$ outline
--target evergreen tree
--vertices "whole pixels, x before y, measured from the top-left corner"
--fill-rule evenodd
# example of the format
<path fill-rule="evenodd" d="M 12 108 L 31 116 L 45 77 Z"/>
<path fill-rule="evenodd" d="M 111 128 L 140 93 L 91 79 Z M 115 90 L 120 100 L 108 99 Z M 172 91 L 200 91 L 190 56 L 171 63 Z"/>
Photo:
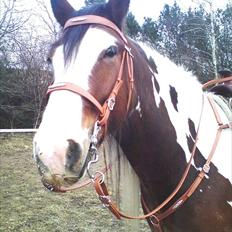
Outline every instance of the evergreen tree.
<path fill-rule="evenodd" d="M 0 128 L 33 127 L 38 122 L 41 115 L 41 111 L 42 99 L 45 94 L 50 77 L 49 71 L 44 71 L 47 69 L 44 64 L 45 48 L 49 38 L 40 41 L 40 39 L 32 41 L 30 37 L 26 37 L 24 25 L 27 20 L 17 14 L 13 17 L 14 13 L 14 0 L 4 0 L 7 9 L 3 15 L 0 25 Z M 166 55 L 176 63 L 182 65 L 193 72 L 198 77 L 200 81 L 205 82 L 213 78 L 215 69 L 213 61 L 211 40 L 212 36 L 212 19 L 202 6 L 183 12 L 176 2 L 171 6 L 166 4 L 163 9 L 158 20 L 151 18 L 145 18 L 141 28 L 132 12 L 129 13 L 126 22 L 126 34 L 136 40 L 142 40 Z M 214 12 L 215 17 L 214 21 L 214 33 L 216 44 L 215 48 L 218 70 L 227 69 L 232 70 L 232 5 L 228 4 L 225 9 L 221 9 Z M 85 0 L 86 6 L 107 2 L 104 0 Z M 17 44 L 13 42 L 17 39 Z"/>
<path fill-rule="evenodd" d="M 177 4 L 176 1 L 173 6 L 165 5 L 163 10 L 160 15 L 158 22 L 158 33 L 161 39 L 158 46 L 159 50 L 177 63 L 181 63 L 181 49 L 182 43 L 180 31 L 183 20 L 183 13 L 182 13 L 180 8 Z"/>
<path fill-rule="evenodd" d="M 228 69 L 232 70 L 232 20 L 232 5 L 228 4 L 225 10 L 218 10 L 216 16 L 217 14 L 217 38 L 218 50 L 217 54 L 218 64 L 218 68 L 219 70 L 224 69 Z"/>
<path fill-rule="evenodd" d="M 183 18 L 183 22 L 181 26 L 181 32 L 182 45 L 181 50 L 182 56 L 181 63 L 190 70 L 203 82 L 205 82 L 213 77 L 213 71 L 212 56 L 209 29 L 210 31 L 210 24 L 209 15 L 207 14 L 202 6 L 193 10 L 191 9 L 186 13 L 184 14 Z"/>
<path fill-rule="evenodd" d="M 141 30 L 141 29 L 137 21 L 136 20 L 134 15 L 130 12 L 129 13 L 126 20 L 126 34 L 130 37 L 134 39 L 138 38 L 140 34 Z"/>
<path fill-rule="evenodd" d="M 141 29 L 142 35 L 142 41 L 149 43 L 151 46 L 156 47 L 157 43 L 158 42 L 160 38 L 158 32 L 158 26 L 156 21 L 152 20 L 152 18 L 145 18 L 144 22 Z"/>

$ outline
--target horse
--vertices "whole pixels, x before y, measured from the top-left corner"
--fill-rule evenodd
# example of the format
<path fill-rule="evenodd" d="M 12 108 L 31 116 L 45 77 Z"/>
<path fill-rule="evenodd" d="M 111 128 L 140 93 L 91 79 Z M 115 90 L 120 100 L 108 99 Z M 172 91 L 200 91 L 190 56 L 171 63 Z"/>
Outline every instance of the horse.
<path fill-rule="evenodd" d="M 136 219 L 146 219 L 151 231 L 194 232 L 199 231 L 210 232 L 214 231 L 227 232 L 232 231 L 232 198 L 231 115 L 226 115 L 222 107 L 217 104 L 218 96 L 210 92 L 202 90 L 202 85 L 192 73 L 174 63 L 144 43 L 134 41 L 123 34 L 125 18 L 129 8 L 130 0 L 110 0 L 106 3 L 76 10 L 65 0 L 51 0 L 52 9 L 55 17 L 62 28 L 61 36 L 51 47 L 48 59 L 52 62 L 54 73 L 54 81 L 48 90 L 48 99 L 41 123 L 34 139 L 34 157 L 38 165 L 43 184 L 52 191 L 61 191 L 81 182 L 86 175 L 94 184 L 101 200 L 119 219 L 125 216 L 116 209 L 108 195 L 104 179 L 104 171 L 93 172 L 94 164 L 100 156 L 99 149 L 107 139 L 110 148 L 118 149 L 129 162 L 137 177 L 141 196 L 141 204 L 145 215 Z"/>

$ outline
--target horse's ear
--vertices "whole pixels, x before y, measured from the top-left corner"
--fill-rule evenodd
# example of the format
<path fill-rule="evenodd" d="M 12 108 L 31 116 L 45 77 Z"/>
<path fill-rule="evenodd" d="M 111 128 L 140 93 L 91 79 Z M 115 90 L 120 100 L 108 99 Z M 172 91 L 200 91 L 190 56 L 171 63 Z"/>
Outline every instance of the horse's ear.
<path fill-rule="evenodd" d="M 130 0 L 109 0 L 107 4 L 107 7 L 111 14 L 113 22 L 114 22 L 121 30 L 123 25 L 124 19 L 126 16 L 129 8 Z"/>
<path fill-rule="evenodd" d="M 61 26 L 64 26 L 65 22 L 70 18 L 72 14 L 75 10 L 66 0 L 51 0 L 51 4 L 53 12 L 54 15 L 56 19 Z"/>

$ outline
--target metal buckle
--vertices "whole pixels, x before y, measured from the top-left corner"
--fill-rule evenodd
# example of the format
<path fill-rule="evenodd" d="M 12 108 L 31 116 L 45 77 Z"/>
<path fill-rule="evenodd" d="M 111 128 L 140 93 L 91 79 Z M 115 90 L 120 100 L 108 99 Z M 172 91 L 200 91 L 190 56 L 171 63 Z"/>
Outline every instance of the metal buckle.
<path fill-rule="evenodd" d="M 103 205 L 103 207 L 107 207 L 108 208 L 110 206 L 111 200 L 110 196 L 105 196 L 104 194 L 103 196 L 99 196 L 99 198 Z"/>
<path fill-rule="evenodd" d="M 114 97 L 112 97 L 108 99 L 107 104 L 108 107 L 111 112 L 114 108 L 115 104 L 115 102 L 116 102 Z"/>
<path fill-rule="evenodd" d="M 180 201 L 176 202 L 176 204 L 172 207 L 174 210 L 178 208 L 179 206 L 180 208 L 180 206 L 183 202 L 183 200 L 178 200 Z"/>
<path fill-rule="evenodd" d="M 203 168 L 204 173 L 208 174 L 210 170 L 210 168 L 209 164 L 206 163 L 203 167 L 202 170 Z"/>
<path fill-rule="evenodd" d="M 90 179 L 94 180 L 95 179 L 95 175 L 92 175 L 90 171 L 91 167 L 92 164 L 97 163 L 99 159 L 99 155 L 97 154 L 97 150 L 95 151 L 93 155 L 94 155 L 94 159 L 88 162 L 87 167 L 87 172 L 90 178 Z"/>
<path fill-rule="evenodd" d="M 94 175 L 94 178 L 91 180 L 95 181 L 95 180 L 100 178 L 101 177 L 100 181 L 99 182 L 101 185 L 105 180 L 105 175 L 102 173 L 104 172 L 96 171 Z"/>
<path fill-rule="evenodd" d="M 100 172 L 95 172 L 95 174 L 92 174 L 91 170 L 91 166 L 99 161 L 99 156 L 97 147 L 98 141 L 98 134 L 101 129 L 101 126 L 99 125 L 99 121 L 96 121 L 94 126 L 93 133 L 90 140 L 90 147 L 88 153 L 89 154 L 91 158 L 87 165 L 87 172 L 91 180 L 93 181 L 97 178 L 96 175 L 97 173 L 101 175 L 102 177 L 102 183 L 104 180 L 104 174 Z"/>
<path fill-rule="evenodd" d="M 96 121 L 94 127 L 93 133 L 91 137 L 91 145 L 92 143 L 95 147 L 96 146 L 98 142 L 98 137 L 97 139 L 99 131 L 101 130 L 101 126 L 99 125 L 99 121 Z"/>
<path fill-rule="evenodd" d="M 149 217 L 149 219 L 151 223 L 151 224 L 157 228 L 161 227 L 160 226 L 160 222 L 157 216 L 153 215 Z"/>
<path fill-rule="evenodd" d="M 131 47 L 130 49 L 127 45 L 125 45 L 125 49 L 132 58 L 134 58 L 134 57 L 131 51 Z"/>

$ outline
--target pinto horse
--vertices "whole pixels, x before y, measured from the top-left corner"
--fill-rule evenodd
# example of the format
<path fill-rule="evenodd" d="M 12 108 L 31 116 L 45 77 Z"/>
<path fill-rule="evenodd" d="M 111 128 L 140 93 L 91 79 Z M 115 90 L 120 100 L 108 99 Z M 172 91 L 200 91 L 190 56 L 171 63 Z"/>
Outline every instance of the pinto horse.
<path fill-rule="evenodd" d="M 146 218 L 152 231 L 201 232 L 227 232 L 232 231 L 232 198 L 231 115 L 226 115 L 223 109 L 228 106 L 220 107 L 214 100 L 220 98 L 212 93 L 202 91 L 202 87 L 193 74 L 174 64 L 170 60 L 144 44 L 135 42 L 122 33 L 124 20 L 129 8 L 130 0 L 110 0 L 106 3 L 97 5 L 77 11 L 65 0 L 51 0 L 52 7 L 55 17 L 62 28 L 62 34 L 59 40 L 52 45 L 49 58 L 52 62 L 54 70 L 54 82 L 48 91 L 49 98 L 40 127 L 34 138 L 34 153 L 44 185 L 51 190 L 60 191 L 82 181 L 83 177 L 88 174 L 94 183 L 100 198 L 118 218 L 124 217 L 110 201 L 104 181 L 102 172 L 93 173 L 93 163 L 98 161 L 98 150 L 106 140 L 116 142 L 133 168 L 138 178 L 141 194 L 142 208 L 146 216 L 136 217 L 141 220 Z"/>

